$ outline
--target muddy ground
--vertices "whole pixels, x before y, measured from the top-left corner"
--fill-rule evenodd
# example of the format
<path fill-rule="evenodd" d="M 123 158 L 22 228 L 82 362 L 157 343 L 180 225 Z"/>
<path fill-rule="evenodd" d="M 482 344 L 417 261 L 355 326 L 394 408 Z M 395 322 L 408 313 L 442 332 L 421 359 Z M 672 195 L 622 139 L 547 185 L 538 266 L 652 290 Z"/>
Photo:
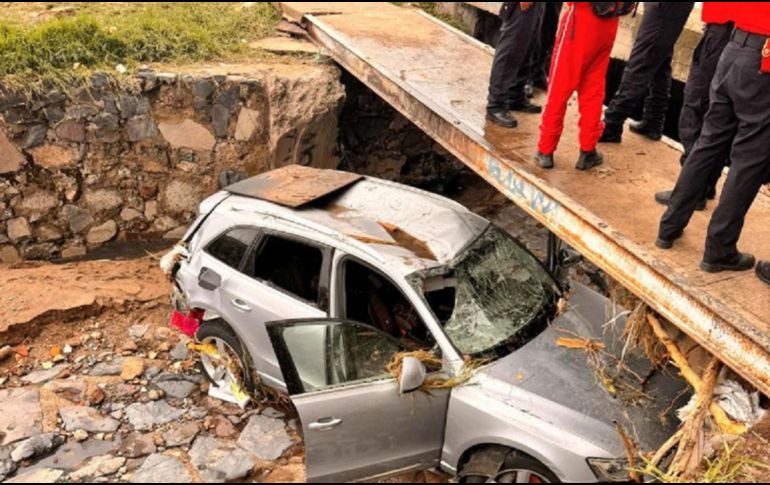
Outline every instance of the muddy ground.
<path fill-rule="evenodd" d="M 182 482 L 249 480 L 273 482 L 300 482 L 305 480 L 303 444 L 292 409 L 272 399 L 250 404 L 245 410 L 207 397 L 208 384 L 199 373 L 195 356 L 187 348 L 187 339 L 169 328 L 169 284 L 157 266 L 162 247 L 130 243 L 100 254 L 110 258 L 64 263 L 26 263 L 0 268 L 0 346 L 7 349 L 0 365 L 0 479 L 21 482 L 79 481 Z M 469 174 L 462 179 L 456 199 L 512 232 L 537 255 L 545 255 L 546 231 L 485 184 Z M 735 447 L 734 455 L 750 457 L 750 464 L 766 462 L 770 425 L 765 425 Z M 448 477 L 430 472 L 400 476 L 388 482 L 445 482 Z M 589 283 L 597 281 L 597 272 L 585 264 L 572 275 Z M 749 466 L 741 477 L 760 481 L 768 475 L 763 467 Z"/>

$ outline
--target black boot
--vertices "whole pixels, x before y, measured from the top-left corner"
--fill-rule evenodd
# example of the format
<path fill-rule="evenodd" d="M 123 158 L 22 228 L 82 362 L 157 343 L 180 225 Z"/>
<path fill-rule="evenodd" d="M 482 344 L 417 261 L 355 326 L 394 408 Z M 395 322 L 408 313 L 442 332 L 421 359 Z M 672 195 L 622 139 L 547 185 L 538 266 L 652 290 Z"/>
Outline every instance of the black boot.
<path fill-rule="evenodd" d="M 655 141 L 661 140 L 662 136 L 662 128 L 655 123 L 648 122 L 648 121 L 643 120 L 639 122 L 634 122 L 630 123 L 629 130 L 632 132 L 640 135 Z"/>
<path fill-rule="evenodd" d="M 655 198 L 656 202 L 664 206 L 670 206 L 672 191 L 663 191 L 655 194 Z M 695 209 L 697 211 L 705 211 L 707 203 L 706 199 L 699 202 Z"/>
<path fill-rule="evenodd" d="M 716 273 L 726 271 L 747 271 L 753 269 L 757 261 L 753 255 L 745 253 L 738 253 L 738 254 L 725 260 L 708 262 L 704 259 L 700 266 L 703 271 L 709 273 Z"/>
<path fill-rule="evenodd" d="M 593 151 L 587 152 L 581 150 L 579 159 L 576 165 L 577 170 L 586 171 L 603 164 L 603 157 L 598 151 L 594 149 Z"/>
<path fill-rule="evenodd" d="M 538 114 L 542 112 L 542 107 L 538 105 L 533 104 L 529 99 L 526 98 L 515 102 L 507 103 L 506 108 L 512 111 L 515 111 L 532 114 Z"/>
<path fill-rule="evenodd" d="M 491 112 L 487 112 L 486 119 L 491 122 L 499 126 L 506 128 L 516 128 L 518 124 L 517 120 L 507 111 L 495 111 Z"/>
<path fill-rule="evenodd" d="M 537 164 L 541 167 L 545 169 L 551 169 L 555 166 L 553 154 L 546 155 L 538 151 L 534 157 Z"/>
<path fill-rule="evenodd" d="M 763 282 L 770 285 L 770 262 L 765 261 L 761 261 L 757 266 L 756 271 L 758 278 Z"/>
<path fill-rule="evenodd" d="M 622 139 L 623 129 L 623 125 L 609 122 L 605 121 L 605 127 L 603 132 L 598 142 L 605 143 L 621 143 Z"/>
<path fill-rule="evenodd" d="M 533 86 L 538 89 L 545 91 L 549 90 L 548 89 L 548 80 L 547 78 L 543 76 L 538 76 L 533 82 Z"/>
<path fill-rule="evenodd" d="M 655 242 L 655 244 L 658 248 L 667 250 L 672 248 L 675 242 L 683 236 L 683 231 L 681 231 L 672 239 L 666 239 L 659 237 Z"/>

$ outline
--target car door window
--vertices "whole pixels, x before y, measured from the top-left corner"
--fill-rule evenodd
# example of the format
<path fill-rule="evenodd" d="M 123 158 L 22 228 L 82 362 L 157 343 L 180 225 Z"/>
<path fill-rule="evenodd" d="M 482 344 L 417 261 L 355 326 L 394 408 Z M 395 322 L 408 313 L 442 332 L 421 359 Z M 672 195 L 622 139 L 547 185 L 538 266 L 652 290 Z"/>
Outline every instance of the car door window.
<path fill-rule="evenodd" d="M 344 294 L 342 308 L 343 317 L 348 320 L 364 323 L 398 339 L 411 349 L 427 349 L 434 346 L 435 342 L 415 307 L 399 288 L 381 273 L 352 259 L 347 259 L 343 263 Z"/>
<path fill-rule="evenodd" d="M 258 233 L 257 229 L 247 228 L 237 228 L 226 232 L 218 237 L 206 247 L 205 251 L 212 256 L 232 268 L 239 269 L 247 251 L 254 241 Z"/>
<path fill-rule="evenodd" d="M 398 341 L 366 325 L 355 322 L 326 322 L 304 322 L 268 325 L 268 330 L 290 393 L 295 395 L 358 383 L 391 378 L 386 367 L 394 356 L 405 349 Z"/>
<path fill-rule="evenodd" d="M 301 299 L 311 303 L 317 303 L 319 299 L 319 291 L 323 262 L 323 251 L 319 248 L 293 240 L 273 235 L 267 235 L 261 243 L 257 253 L 249 260 L 247 271 L 253 277 L 271 284 Z"/>

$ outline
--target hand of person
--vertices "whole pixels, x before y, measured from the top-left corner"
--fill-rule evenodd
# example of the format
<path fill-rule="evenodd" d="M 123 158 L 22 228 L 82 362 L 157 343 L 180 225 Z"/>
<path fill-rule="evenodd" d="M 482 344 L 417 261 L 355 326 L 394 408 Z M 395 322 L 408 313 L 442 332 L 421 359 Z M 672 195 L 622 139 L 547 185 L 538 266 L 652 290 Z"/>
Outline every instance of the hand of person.
<path fill-rule="evenodd" d="M 532 7 L 534 4 L 534 2 L 518 2 L 520 3 L 520 7 L 522 11 L 525 11 Z"/>

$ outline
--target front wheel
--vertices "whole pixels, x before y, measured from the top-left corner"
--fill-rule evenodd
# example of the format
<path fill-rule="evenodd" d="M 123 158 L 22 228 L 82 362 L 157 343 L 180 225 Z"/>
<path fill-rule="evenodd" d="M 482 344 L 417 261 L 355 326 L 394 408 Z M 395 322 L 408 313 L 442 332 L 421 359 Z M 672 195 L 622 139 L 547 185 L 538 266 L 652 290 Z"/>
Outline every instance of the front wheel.
<path fill-rule="evenodd" d="M 537 460 L 525 454 L 499 446 L 495 446 L 482 449 L 473 453 L 470 458 L 462 467 L 458 475 L 460 483 L 560 483 L 559 479 L 544 465 Z"/>

